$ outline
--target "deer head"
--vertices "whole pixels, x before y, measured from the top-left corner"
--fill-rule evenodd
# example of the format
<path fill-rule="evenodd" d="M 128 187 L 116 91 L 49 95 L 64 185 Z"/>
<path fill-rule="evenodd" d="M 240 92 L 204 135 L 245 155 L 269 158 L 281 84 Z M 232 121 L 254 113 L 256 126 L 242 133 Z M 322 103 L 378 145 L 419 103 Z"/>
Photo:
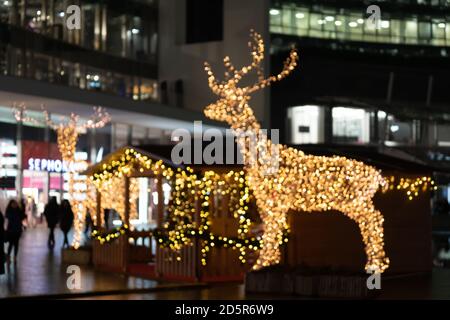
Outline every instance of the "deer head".
<path fill-rule="evenodd" d="M 251 29 L 250 36 L 251 39 L 248 44 L 251 51 L 252 61 L 250 65 L 245 66 L 240 69 L 236 69 L 227 55 L 223 60 L 226 70 L 224 80 L 220 82 L 215 77 L 209 64 L 205 61 L 205 70 L 208 76 L 208 84 L 213 93 L 219 96 L 219 100 L 205 108 L 204 112 L 207 117 L 219 121 L 224 121 L 232 125 L 253 118 L 253 111 L 247 106 L 252 93 L 269 85 L 273 82 L 278 81 L 289 75 L 293 71 L 297 64 L 298 56 L 295 49 L 291 50 L 290 55 L 285 61 L 283 70 L 277 75 L 264 78 L 264 72 L 261 63 L 264 59 L 264 43 L 261 35 Z M 256 71 L 258 78 L 257 82 L 247 87 L 238 87 L 239 80 L 252 71 Z"/>

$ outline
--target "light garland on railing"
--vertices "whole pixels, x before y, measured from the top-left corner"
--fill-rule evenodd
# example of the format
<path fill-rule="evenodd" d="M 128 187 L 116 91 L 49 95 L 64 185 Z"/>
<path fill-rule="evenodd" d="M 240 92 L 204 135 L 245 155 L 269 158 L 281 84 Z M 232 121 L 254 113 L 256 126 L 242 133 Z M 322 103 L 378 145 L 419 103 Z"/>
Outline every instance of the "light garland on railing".
<path fill-rule="evenodd" d="M 99 232 L 98 229 L 94 229 L 91 234 L 91 236 L 101 244 L 109 243 L 117 239 L 121 236 L 125 234 L 129 231 L 129 229 L 128 225 L 124 224 L 122 226 L 111 231 L 103 232 Z"/>
<path fill-rule="evenodd" d="M 427 176 L 412 178 L 398 177 L 394 176 L 390 176 L 385 178 L 387 182 L 386 186 L 382 189 L 383 193 L 396 190 L 404 191 L 406 196 L 408 200 L 412 200 L 418 197 L 422 193 L 433 190 L 437 190 L 437 186 L 436 186 L 434 181 L 431 177 Z"/>

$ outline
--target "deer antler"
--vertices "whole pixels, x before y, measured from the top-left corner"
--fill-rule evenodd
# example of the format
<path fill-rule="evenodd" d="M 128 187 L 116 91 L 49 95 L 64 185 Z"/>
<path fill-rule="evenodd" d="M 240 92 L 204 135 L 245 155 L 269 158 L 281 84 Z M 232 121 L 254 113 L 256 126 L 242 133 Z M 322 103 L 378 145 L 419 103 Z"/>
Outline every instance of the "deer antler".
<path fill-rule="evenodd" d="M 254 69 L 256 69 L 259 79 L 262 80 L 263 75 L 263 71 L 260 65 L 264 58 L 264 42 L 261 35 L 252 29 L 250 32 L 251 39 L 248 43 L 248 47 L 250 48 L 252 57 L 252 62 L 250 65 L 242 67 L 239 71 L 234 70 L 234 79 L 238 81 L 245 75 Z M 230 60 L 227 56 L 225 59 Z"/>
<path fill-rule="evenodd" d="M 297 64 L 298 56 L 296 49 L 291 50 L 289 57 L 285 61 L 283 70 L 277 75 L 264 79 L 264 72 L 261 63 L 264 59 L 264 42 L 261 35 L 253 30 L 251 30 L 250 35 L 251 39 L 248 44 L 251 51 L 252 61 L 250 65 L 245 66 L 238 70 L 233 65 L 229 56 L 226 56 L 223 60 L 226 69 L 225 76 L 225 81 L 221 82 L 218 81 L 213 73 L 210 64 L 205 61 L 205 70 L 208 75 L 208 82 L 209 86 L 214 93 L 220 96 L 223 94 L 223 90 L 230 84 L 235 85 L 247 74 L 253 70 L 256 70 L 258 77 L 258 82 L 252 86 L 245 89 L 247 93 L 251 93 L 271 84 L 273 82 L 278 81 L 286 77 L 293 71 Z"/>
<path fill-rule="evenodd" d="M 104 108 L 100 107 L 94 107 L 94 112 L 93 114 L 87 122 L 83 125 L 80 127 L 85 129 L 89 128 L 93 129 L 94 128 L 100 128 L 104 127 L 106 123 L 108 123 L 111 119 L 110 115 L 109 114 Z"/>
<path fill-rule="evenodd" d="M 244 76 L 252 70 L 256 69 L 258 75 L 259 81 L 263 81 L 263 72 L 261 66 L 260 67 L 261 62 L 264 58 L 264 43 L 261 35 L 251 29 L 250 34 L 251 40 L 247 43 L 251 51 L 252 58 L 252 62 L 250 65 L 242 67 L 241 69 L 237 70 L 231 61 L 230 57 L 226 56 L 223 60 L 226 69 L 225 76 L 225 81 L 221 82 L 218 82 L 212 71 L 211 67 L 209 63 L 205 62 L 205 70 L 208 75 L 208 82 L 209 86 L 214 93 L 221 96 L 222 91 L 230 80 L 236 83 Z"/>
<path fill-rule="evenodd" d="M 225 78 L 229 78 L 230 76 L 230 74 L 234 74 L 236 71 L 236 69 L 232 63 L 229 56 L 226 56 L 223 60 L 225 67 L 228 70 L 225 73 Z"/>
<path fill-rule="evenodd" d="M 48 115 L 44 109 L 43 105 L 41 105 L 41 109 L 44 111 L 45 119 L 46 120 L 42 120 L 27 116 L 27 109 L 25 103 L 22 103 L 17 106 L 16 103 L 13 103 L 13 114 L 16 120 L 17 121 L 22 122 L 26 122 L 31 123 L 37 125 L 47 125 L 51 126 L 52 124 Z"/>
<path fill-rule="evenodd" d="M 208 76 L 208 84 L 211 90 L 217 95 L 221 95 L 224 85 L 221 83 L 219 84 L 216 79 L 216 78 L 213 73 L 210 64 L 207 62 L 204 63 L 204 68 Z"/>
<path fill-rule="evenodd" d="M 279 74 L 275 76 L 273 75 L 266 79 L 259 80 L 256 84 L 249 88 L 247 92 L 250 93 L 254 92 L 260 89 L 270 85 L 272 82 L 279 81 L 288 76 L 294 69 L 297 65 L 298 58 L 298 54 L 296 50 L 292 49 L 288 58 L 285 60 L 283 69 Z"/>

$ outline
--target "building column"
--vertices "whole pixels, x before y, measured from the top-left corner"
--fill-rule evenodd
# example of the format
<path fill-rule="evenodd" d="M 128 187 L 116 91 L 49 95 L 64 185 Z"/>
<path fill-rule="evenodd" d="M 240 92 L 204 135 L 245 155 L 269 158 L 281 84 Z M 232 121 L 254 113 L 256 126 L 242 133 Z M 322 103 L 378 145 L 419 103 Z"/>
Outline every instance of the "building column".
<path fill-rule="evenodd" d="M 102 225 L 101 220 L 102 211 L 101 210 L 101 200 L 102 202 L 101 195 L 101 191 L 100 193 L 98 189 L 96 189 L 96 226 L 97 228 L 101 228 Z M 93 214 L 92 212 L 91 214 Z"/>
<path fill-rule="evenodd" d="M 89 130 L 89 158 L 91 163 L 96 163 L 97 150 L 96 139 L 96 134 L 97 132 L 95 128 L 93 128 Z"/>
<path fill-rule="evenodd" d="M 125 177 L 124 179 L 125 187 L 125 196 L 124 194 L 125 202 L 124 206 L 125 210 L 125 214 L 124 212 L 125 219 L 124 224 L 128 225 L 129 227 L 130 207 L 130 200 L 129 202 L 130 196 L 130 179 L 129 177 Z"/>
<path fill-rule="evenodd" d="M 333 143 L 333 126 L 332 111 L 332 107 L 327 106 L 323 108 L 325 112 L 324 117 L 324 142 L 325 144 L 329 144 Z"/>
<path fill-rule="evenodd" d="M 164 201 L 163 186 L 162 188 L 163 182 L 162 175 L 159 174 L 157 177 L 156 186 L 156 190 L 158 195 L 157 214 L 157 226 L 158 228 L 162 226 L 164 218 Z"/>
<path fill-rule="evenodd" d="M 128 125 L 127 130 L 127 145 L 130 146 L 133 144 L 132 141 L 132 126 L 130 125 Z"/>
<path fill-rule="evenodd" d="M 17 166 L 16 187 L 17 195 L 19 199 L 23 196 L 22 192 L 23 180 L 23 176 L 22 155 L 22 140 L 23 128 L 23 124 L 22 120 L 21 120 L 17 122 L 16 133 L 17 158 Z M 20 111 L 20 117 L 22 117 L 22 112 L 24 111 Z"/>
<path fill-rule="evenodd" d="M 372 143 L 377 144 L 379 144 L 380 140 L 379 133 L 379 123 L 378 114 L 378 110 L 374 110 L 373 112 L 372 131 L 371 129 L 372 135 L 371 133 L 372 139 Z"/>
<path fill-rule="evenodd" d="M 50 127 L 47 125 L 46 125 L 44 133 L 44 141 L 46 142 L 47 146 L 47 159 L 50 159 Z M 50 173 L 47 169 L 46 176 L 47 174 L 47 188 L 46 192 L 47 196 L 47 199 L 49 199 L 50 187 L 51 180 Z M 51 115 L 49 112 L 48 116 L 50 117 Z"/>
<path fill-rule="evenodd" d="M 115 151 L 117 146 L 116 147 L 116 143 L 117 127 L 115 123 L 111 123 L 111 138 L 110 140 L 111 148 L 110 152 L 114 152 Z"/>

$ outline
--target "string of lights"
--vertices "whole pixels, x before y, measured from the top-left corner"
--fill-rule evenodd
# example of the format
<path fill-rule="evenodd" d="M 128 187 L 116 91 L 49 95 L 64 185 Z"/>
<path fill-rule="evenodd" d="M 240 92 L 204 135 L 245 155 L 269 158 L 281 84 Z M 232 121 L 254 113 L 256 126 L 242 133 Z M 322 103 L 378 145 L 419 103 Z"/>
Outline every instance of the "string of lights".
<path fill-rule="evenodd" d="M 408 200 L 412 200 L 418 197 L 422 193 L 433 190 L 437 190 L 437 186 L 432 178 L 427 176 L 412 178 L 398 177 L 393 175 L 384 178 L 387 182 L 385 186 L 382 190 L 383 194 L 389 191 L 397 190 L 404 191 L 406 196 Z"/>
<path fill-rule="evenodd" d="M 100 232 L 98 229 L 94 229 L 91 234 L 92 238 L 100 242 L 100 244 L 109 243 L 123 235 L 127 234 L 129 232 L 129 228 L 127 224 L 122 225 L 122 226 L 111 231 L 104 232 Z"/>

